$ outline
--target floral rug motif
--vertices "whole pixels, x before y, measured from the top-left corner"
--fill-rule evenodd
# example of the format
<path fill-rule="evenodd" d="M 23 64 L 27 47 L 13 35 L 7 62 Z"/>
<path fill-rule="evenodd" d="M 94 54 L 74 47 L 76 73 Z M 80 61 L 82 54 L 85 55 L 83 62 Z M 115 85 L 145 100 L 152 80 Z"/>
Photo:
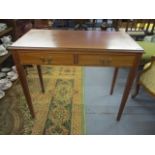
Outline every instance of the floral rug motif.
<path fill-rule="evenodd" d="M 48 117 L 46 122 L 44 134 L 71 134 L 71 123 L 72 105 L 73 87 L 74 87 L 73 80 L 66 80 L 58 79 L 56 83 L 55 92 L 56 90 L 55 94 L 52 99 L 49 109 Z"/>
<path fill-rule="evenodd" d="M 39 134 L 68 134 L 84 134 L 84 112 L 82 98 L 83 100 L 82 79 L 82 67 L 75 67 L 67 66 L 69 67 L 59 66 L 53 66 L 55 67 L 47 66 L 42 66 L 43 77 L 44 81 L 45 89 L 45 93 L 42 93 L 40 87 L 37 71 L 35 67 L 28 68 L 28 78 L 27 76 L 28 81 L 35 113 L 36 116 L 34 120 L 32 119 L 28 109 L 24 95 L 18 80 L 13 86 L 7 93 L 7 97 L 6 97 L 0 101 L 0 134 L 34 134 L 32 135 Z"/>
<path fill-rule="evenodd" d="M 54 92 L 49 109 L 49 110 L 44 130 L 44 134 L 60 134 L 64 135 L 73 134 L 83 134 L 84 130 L 83 121 L 84 116 L 83 112 L 82 95 L 83 97 L 82 86 L 82 68 L 80 67 L 60 67 L 55 74 L 55 80 L 56 78 Z"/>

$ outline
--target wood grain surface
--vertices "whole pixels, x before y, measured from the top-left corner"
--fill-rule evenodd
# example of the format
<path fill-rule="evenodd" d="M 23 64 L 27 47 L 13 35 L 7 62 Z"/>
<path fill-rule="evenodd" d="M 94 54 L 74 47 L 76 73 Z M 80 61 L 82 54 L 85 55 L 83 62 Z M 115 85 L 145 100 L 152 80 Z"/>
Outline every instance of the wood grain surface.
<path fill-rule="evenodd" d="M 13 44 L 8 48 L 13 49 L 58 49 L 56 50 L 61 49 L 61 50 L 68 49 L 74 49 L 78 50 L 82 49 L 89 50 L 99 50 L 104 51 L 104 49 L 109 50 L 115 51 L 119 51 L 123 50 L 123 52 L 128 51 L 133 52 L 131 51 L 138 52 L 142 52 L 143 50 L 127 33 L 123 32 L 114 32 L 94 31 L 84 31 L 64 30 L 42 30 L 32 29 Z"/>

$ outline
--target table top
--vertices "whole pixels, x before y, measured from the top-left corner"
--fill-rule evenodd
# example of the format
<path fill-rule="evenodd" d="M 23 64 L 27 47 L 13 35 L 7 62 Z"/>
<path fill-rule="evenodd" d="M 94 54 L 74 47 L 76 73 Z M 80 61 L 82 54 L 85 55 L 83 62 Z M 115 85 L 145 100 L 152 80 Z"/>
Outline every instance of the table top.
<path fill-rule="evenodd" d="M 138 45 L 127 33 L 123 32 L 115 32 L 95 31 L 85 31 L 65 30 L 48 30 L 36 29 L 32 29 L 24 35 L 9 47 L 9 49 L 61 49 L 74 49 L 79 50 L 83 49 L 92 50 L 98 50 L 102 51 L 106 50 L 119 51 L 142 52 L 143 52 L 143 48 Z"/>

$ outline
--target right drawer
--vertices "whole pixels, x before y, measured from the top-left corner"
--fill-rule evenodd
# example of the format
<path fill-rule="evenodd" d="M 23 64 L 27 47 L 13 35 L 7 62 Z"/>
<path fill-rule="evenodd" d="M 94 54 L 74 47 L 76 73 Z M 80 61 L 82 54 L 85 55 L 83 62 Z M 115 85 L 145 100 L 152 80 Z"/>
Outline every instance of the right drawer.
<path fill-rule="evenodd" d="M 127 67 L 132 66 L 135 59 L 135 56 L 134 55 L 130 56 L 126 55 L 108 55 L 104 54 L 106 55 L 79 55 L 78 60 L 78 64 L 82 66 L 110 66 L 123 67 Z"/>

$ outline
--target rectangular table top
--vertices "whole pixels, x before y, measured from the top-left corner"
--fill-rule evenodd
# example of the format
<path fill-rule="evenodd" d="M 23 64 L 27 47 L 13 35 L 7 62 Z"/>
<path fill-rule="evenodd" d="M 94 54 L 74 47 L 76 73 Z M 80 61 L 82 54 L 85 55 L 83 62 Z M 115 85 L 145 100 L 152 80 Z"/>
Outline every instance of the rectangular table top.
<path fill-rule="evenodd" d="M 127 33 L 123 32 L 115 32 L 95 31 L 89 31 L 61 30 L 48 30 L 36 29 L 32 29 L 24 35 L 15 42 L 8 48 L 11 49 L 52 49 L 74 49 L 79 50 L 83 49 L 88 50 L 97 50 L 101 51 L 108 50 L 117 51 L 115 52 L 120 51 L 126 52 L 124 51 L 137 52 L 143 52 L 143 48 L 138 45 Z"/>

